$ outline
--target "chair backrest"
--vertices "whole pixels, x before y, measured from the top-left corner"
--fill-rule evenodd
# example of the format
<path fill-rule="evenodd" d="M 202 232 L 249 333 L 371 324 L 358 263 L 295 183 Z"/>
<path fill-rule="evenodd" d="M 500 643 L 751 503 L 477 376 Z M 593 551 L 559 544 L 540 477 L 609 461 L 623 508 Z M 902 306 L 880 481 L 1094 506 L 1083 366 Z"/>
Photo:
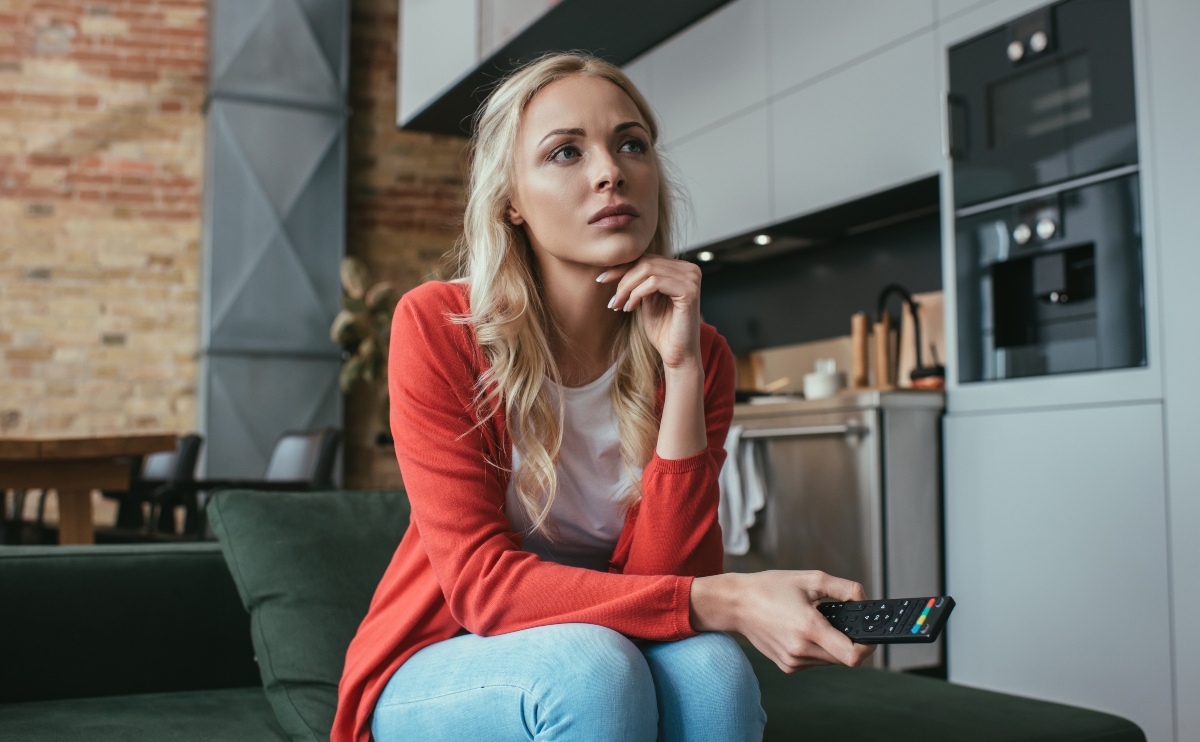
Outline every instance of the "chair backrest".
<path fill-rule="evenodd" d="M 167 451 L 148 454 L 144 457 L 140 474 L 140 478 L 144 481 L 168 481 L 172 478 L 176 469 L 176 463 L 178 456 L 176 451 Z"/>
<path fill-rule="evenodd" d="M 334 427 L 309 431 L 293 431 L 283 434 L 275 445 L 264 476 L 265 481 L 307 481 L 314 489 L 333 488 L 332 475 L 337 452 L 341 441 L 341 431 Z"/>
<path fill-rule="evenodd" d="M 204 438 L 196 433 L 178 437 L 176 451 L 158 452 L 144 456 L 139 478 L 144 481 L 153 481 L 158 482 L 173 481 L 178 482 L 194 480 L 196 464 Z"/>

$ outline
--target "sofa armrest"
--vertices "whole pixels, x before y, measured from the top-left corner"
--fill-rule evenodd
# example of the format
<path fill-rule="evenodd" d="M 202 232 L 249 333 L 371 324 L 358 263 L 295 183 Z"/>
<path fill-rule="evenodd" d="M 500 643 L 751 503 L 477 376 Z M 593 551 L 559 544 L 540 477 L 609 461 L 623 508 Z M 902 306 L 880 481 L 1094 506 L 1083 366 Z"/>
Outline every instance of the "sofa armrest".
<path fill-rule="evenodd" d="M 110 546 L 0 547 L 0 664 L 0 702 L 8 702 L 246 686 L 260 683 L 250 638 L 250 624 L 218 545 L 213 543 Z"/>

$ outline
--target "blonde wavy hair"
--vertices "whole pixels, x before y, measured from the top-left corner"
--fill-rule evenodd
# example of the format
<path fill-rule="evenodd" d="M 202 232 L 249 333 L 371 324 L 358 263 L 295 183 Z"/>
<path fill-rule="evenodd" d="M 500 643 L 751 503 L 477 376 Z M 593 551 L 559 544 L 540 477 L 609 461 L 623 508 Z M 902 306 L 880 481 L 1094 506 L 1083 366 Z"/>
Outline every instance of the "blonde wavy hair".
<path fill-rule="evenodd" d="M 648 127 L 652 153 L 659 173 L 658 222 L 646 253 L 670 257 L 676 189 L 656 151 L 659 128 L 648 102 L 620 69 L 600 59 L 575 52 L 546 55 L 522 67 L 498 84 L 477 115 L 470 151 L 470 175 L 463 233 L 454 249 L 455 281 L 469 283 L 470 313 L 452 319 L 471 325 L 489 366 L 478 380 L 475 400 L 478 425 L 503 407 L 510 436 L 522 462 L 514 474 L 515 490 L 534 530 L 555 541 L 558 533 L 549 515 L 557 491 L 557 471 L 564 419 L 562 405 L 553 404 L 547 380 L 562 384 L 551 350 L 552 333 L 559 332 L 543 298 L 536 262 L 524 230 L 508 220 L 518 130 L 523 112 L 534 96 L 550 83 L 572 75 L 596 76 L 615 84 L 631 98 Z M 633 484 L 618 503 L 625 511 L 642 497 L 639 470 L 651 459 L 659 427 L 656 412 L 656 389 L 662 362 L 634 311 L 623 315 L 611 359 L 617 364 L 610 394 L 618 428 L 622 465 Z"/>

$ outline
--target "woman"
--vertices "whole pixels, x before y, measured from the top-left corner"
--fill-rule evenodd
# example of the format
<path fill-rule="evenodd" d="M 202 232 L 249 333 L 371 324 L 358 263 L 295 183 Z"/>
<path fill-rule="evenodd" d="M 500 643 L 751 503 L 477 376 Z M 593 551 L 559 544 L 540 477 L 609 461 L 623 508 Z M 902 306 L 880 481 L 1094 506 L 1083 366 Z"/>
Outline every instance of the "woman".
<path fill-rule="evenodd" d="M 672 192 L 655 148 L 658 127 L 643 97 L 617 68 L 591 57 L 554 54 L 519 70 L 492 92 L 477 123 L 458 279 L 427 283 L 405 295 L 395 314 L 390 357 L 391 427 L 412 510 L 411 523 L 348 650 L 332 739 L 336 742 L 414 739 L 748 740 L 761 738 L 764 722 L 755 675 L 728 630 L 742 633 L 786 672 L 817 664 L 860 664 L 869 652 L 829 626 L 813 607 L 822 598 L 863 599 L 860 585 L 813 572 L 723 573 L 717 482 L 735 397 L 733 359 L 725 340 L 699 318 L 700 270 L 671 256 Z"/>

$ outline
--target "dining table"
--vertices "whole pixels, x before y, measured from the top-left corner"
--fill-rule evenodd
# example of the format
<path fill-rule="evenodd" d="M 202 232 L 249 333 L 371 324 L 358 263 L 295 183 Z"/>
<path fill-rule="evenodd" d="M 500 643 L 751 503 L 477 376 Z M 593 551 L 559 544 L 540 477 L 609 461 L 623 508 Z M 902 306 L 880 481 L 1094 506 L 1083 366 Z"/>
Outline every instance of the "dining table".
<path fill-rule="evenodd" d="M 0 438 L 0 493 L 8 489 L 35 489 L 56 491 L 59 511 L 58 544 L 92 544 L 95 539 L 92 499 L 92 490 L 128 490 L 132 469 L 148 454 L 175 450 L 177 437 L 174 433 L 77 437 Z"/>

